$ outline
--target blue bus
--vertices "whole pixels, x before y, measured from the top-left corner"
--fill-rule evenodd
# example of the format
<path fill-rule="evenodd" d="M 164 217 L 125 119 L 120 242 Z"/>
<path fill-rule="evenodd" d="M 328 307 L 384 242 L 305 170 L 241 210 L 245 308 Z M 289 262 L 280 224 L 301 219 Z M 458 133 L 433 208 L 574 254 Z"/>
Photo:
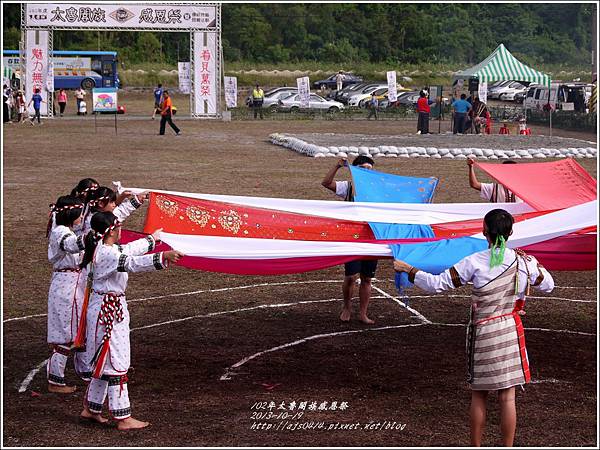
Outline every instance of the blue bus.
<path fill-rule="evenodd" d="M 97 87 L 120 87 L 120 82 L 117 70 L 117 52 L 107 51 L 69 51 L 53 50 L 54 76 L 54 89 L 75 89 L 81 87 L 87 90 Z M 12 69 L 14 76 L 11 82 L 16 89 L 19 85 L 20 77 L 19 50 L 3 50 L 3 65 Z"/>

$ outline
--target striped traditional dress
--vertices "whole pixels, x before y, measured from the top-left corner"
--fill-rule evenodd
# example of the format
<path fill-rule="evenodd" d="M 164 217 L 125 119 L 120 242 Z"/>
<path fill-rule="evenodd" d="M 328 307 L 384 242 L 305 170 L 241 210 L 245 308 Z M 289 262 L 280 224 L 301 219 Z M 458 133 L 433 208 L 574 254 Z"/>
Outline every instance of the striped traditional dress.
<path fill-rule="evenodd" d="M 519 256 L 517 256 L 512 264 L 500 275 L 483 286 L 473 289 L 472 294 L 471 317 L 467 335 L 468 380 L 473 390 L 498 390 L 530 382 L 530 374 L 522 322 L 517 312 L 519 308 L 518 296 L 515 294 L 518 281 Z"/>

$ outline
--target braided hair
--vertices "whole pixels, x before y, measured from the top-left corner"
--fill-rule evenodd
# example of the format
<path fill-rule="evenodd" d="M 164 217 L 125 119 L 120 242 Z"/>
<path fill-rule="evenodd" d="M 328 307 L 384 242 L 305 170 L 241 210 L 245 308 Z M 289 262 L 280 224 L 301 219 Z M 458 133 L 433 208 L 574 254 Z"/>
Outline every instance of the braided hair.
<path fill-rule="evenodd" d="M 66 195 L 58 198 L 55 204 L 50 205 L 49 221 L 48 221 L 46 233 L 46 238 L 51 234 L 53 219 L 55 219 L 57 225 L 72 227 L 74 222 L 81 216 L 84 208 L 84 204 L 81 199 L 71 195 Z"/>
<path fill-rule="evenodd" d="M 85 178 L 80 180 L 73 190 L 72 189 L 71 195 L 80 198 L 83 202 L 83 203 L 87 205 L 91 193 L 96 190 L 99 186 L 98 182 L 92 178 Z"/>
<path fill-rule="evenodd" d="M 84 240 L 85 247 L 83 259 L 79 266 L 82 268 L 86 267 L 92 260 L 97 244 L 105 238 L 105 236 L 120 225 L 120 223 L 115 215 L 110 212 L 95 212 L 91 219 L 91 229 L 85 237 Z"/>

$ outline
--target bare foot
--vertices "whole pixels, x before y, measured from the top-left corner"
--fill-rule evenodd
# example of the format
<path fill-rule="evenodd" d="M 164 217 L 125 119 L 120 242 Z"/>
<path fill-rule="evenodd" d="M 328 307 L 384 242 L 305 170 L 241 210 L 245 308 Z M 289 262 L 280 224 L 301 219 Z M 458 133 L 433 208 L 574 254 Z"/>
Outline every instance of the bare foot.
<path fill-rule="evenodd" d="M 370 325 L 375 323 L 375 321 L 369 318 L 365 315 L 361 315 L 359 319 L 362 323 Z"/>
<path fill-rule="evenodd" d="M 76 389 L 76 386 L 64 386 L 56 385 L 49 383 L 48 386 L 48 391 L 54 393 L 69 394 L 73 393 Z"/>
<path fill-rule="evenodd" d="M 84 408 L 80 415 L 80 418 L 88 421 L 92 421 L 96 422 L 100 424 L 105 424 L 109 421 L 108 420 L 107 418 L 102 417 L 102 415 L 98 413 L 93 413 L 86 407 L 84 407 Z"/>
<path fill-rule="evenodd" d="M 343 322 L 349 322 L 351 317 L 351 310 L 349 309 L 344 308 L 341 313 L 340 316 L 340 320 Z"/>
<path fill-rule="evenodd" d="M 117 422 L 117 429 L 120 431 L 124 431 L 136 429 L 141 429 L 149 426 L 149 422 L 140 421 L 132 417 L 124 419 Z"/>

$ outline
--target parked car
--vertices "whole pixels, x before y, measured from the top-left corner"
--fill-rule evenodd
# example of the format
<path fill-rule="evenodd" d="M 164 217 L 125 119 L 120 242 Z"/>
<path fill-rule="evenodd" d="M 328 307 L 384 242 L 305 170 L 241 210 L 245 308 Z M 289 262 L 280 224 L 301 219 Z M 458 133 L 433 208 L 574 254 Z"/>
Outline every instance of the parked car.
<path fill-rule="evenodd" d="M 554 100 L 556 104 L 556 109 L 571 110 L 576 112 L 579 107 L 579 112 L 583 112 L 589 105 L 589 100 L 591 96 L 592 84 L 573 82 L 568 83 L 562 83 L 558 84 L 558 91 Z M 530 87 L 524 100 L 523 107 L 529 109 L 544 109 L 549 102 L 549 90 L 548 86 L 537 85 Z"/>
<path fill-rule="evenodd" d="M 387 83 L 378 83 L 376 84 L 371 84 L 362 89 L 358 92 L 354 93 L 348 97 L 347 102 L 348 106 L 358 106 L 359 101 L 370 96 L 371 93 L 379 89 L 387 88 Z"/>
<path fill-rule="evenodd" d="M 332 100 L 328 100 L 316 94 L 311 94 L 310 97 L 308 109 L 323 110 L 330 112 L 338 112 L 344 109 L 344 104 Z M 301 109 L 300 102 L 300 93 L 295 95 L 291 95 L 284 99 L 280 100 L 278 110 L 283 111 L 297 112 Z"/>
<path fill-rule="evenodd" d="M 511 81 L 509 83 L 492 90 L 488 91 L 488 98 L 493 99 L 500 99 L 501 95 L 510 93 L 516 89 L 522 89 L 526 87 L 523 84 L 517 81 Z"/>
<path fill-rule="evenodd" d="M 288 90 L 282 90 L 269 95 L 265 95 L 263 104 L 263 108 L 267 108 L 273 111 L 277 109 L 279 105 L 279 101 L 290 96 L 298 93 L 297 89 L 293 88 L 289 88 Z"/>
<path fill-rule="evenodd" d="M 340 91 L 335 91 L 340 93 L 335 95 L 334 100 L 339 101 L 347 105 L 349 97 L 356 94 L 361 92 L 364 89 L 375 84 L 371 83 L 362 83 L 357 83 L 359 84 L 350 85 L 344 88 Z"/>
<path fill-rule="evenodd" d="M 519 92 L 523 92 L 527 91 L 527 85 L 530 83 L 524 82 L 517 82 L 506 86 L 498 91 L 498 99 L 506 101 L 513 101 L 515 94 Z"/>
<path fill-rule="evenodd" d="M 337 84 L 336 79 L 337 73 L 332 75 L 325 79 L 316 81 L 313 84 L 314 87 L 318 89 L 324 88 L 335 89 L 337 88 Z M 344 73 L 344 79 L 342 83 L 342 87 L 344 87 L 353 84 L 361 83 L 364 79 L 351 73 Z"/>
<path fill-rule="evenodd" d="M 274 96 L 276 94 L 280 93 L 285 92 L 289 93 L 293 91 L 297 91 L 297 87 L 278 87 L 265 92 L 265 103 L 267 98 Z M 254 88 L 253 86 L 250 90 L 250 93 L 246 98 L 245 102 L 247 106 L 251 106 L 252 102 L 252 91 Z M 263 107 L 267 107 L 266 106 L 263 102 Z"/>
<path fill-rule="evenodd" d="M 511 80 L 505 80 L 507 81 L 503 81 L 497 82 L 492 85 L 488 87 L 488 98 L 497 98 L 497 96 L 495 97 L 497 91 L 501 89 L 509 84 L 515 82 Z"/>
<path fill-rule="evenodd" d="M 388 87 L 387 87 L 376 88 L 372 93 L 364 94 L 361 96 L 355 96 L 350 99 L 348 103 L 348 107 L 353 107 L 366 108 L 368 103 L 374 93 L 378 101 L 382 101 L 388 92 Z"/>

